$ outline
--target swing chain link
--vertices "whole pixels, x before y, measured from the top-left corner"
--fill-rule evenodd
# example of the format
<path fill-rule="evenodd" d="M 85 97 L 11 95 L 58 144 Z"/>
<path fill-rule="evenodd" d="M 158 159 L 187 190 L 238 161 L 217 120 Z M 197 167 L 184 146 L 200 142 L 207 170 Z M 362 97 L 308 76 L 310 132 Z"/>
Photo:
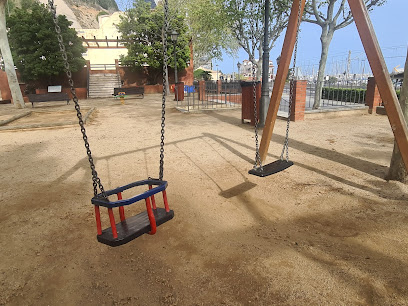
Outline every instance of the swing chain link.
<path fill-rule="evenodd" d="M 286 130 L 286 134 L 283 148 L 280 156 L 280 160 L 284 159 L 283 157 L 286 151 L 286 161 L 289 162 L 289 135 L 291 116 L 292 107 L 294 96 L 294 92 L 295 82 L 297 78 L 296 75 L 296 66 L 298 46 L 299 33 L 300 29 L 301 18 L 301 14 L 302 0 L 299 0 L 299 7 L 297 19 L 297 25 L 296 38 L 294 50 L 293 63 L 293 67 L 291 72 L 290 83 L 290 92 L 288 110 L 288 114 Z"/>
<path fill-rule="evenodd" d="M 255 140 L 256 151 L 255 162 L 253 168 L 257 169 L 259 168 L 262 172 L 263 170 L 262 161 L 260 156 L 259 147 L 258 125 L 257 99 L 256 94 L 257 88 L 257 81 L 253 80 L 253 86 L 254 116 L 254 120 Z M 254 79 L 256 70 L 256 64 L 253 63 L 252 68 L 252 73 L 253 79 Z"/>
<path fill-rule="evenodd" d="M 165 136 L 164 138 L 165 128 L 165 107 L 166 103 L 167 85 L 167 69 L 166 71 L 168 59 L 167 50 L 167 41 L 169 25 L 168 18 L 169 11 L 168 10 L 168 0 L 164 0 L 164 14 L 163 37 L 163 82 L 162 105 L 161 129 L 160 155 L 159 178 L 159 180 L 163 180 L 164 164 L 164 142 Z"/>
<path fill-rule="evenodd" d="M 54 4 L 54 0 L 48 0 L 48 4 L 51 11 L 59 44 L 59 46 L 64 63 L 65 70 L 68 80 L 70 87 L 71 94 L 72 94 L 78 119 L 86 150 L 92 174 L 93 187 L 94 191 L 94 197 L 98 196 L 98 186 L 100 190 L 103 198 L 107 199 L 106 193 L 99 177 L 96 170 L 86 132 L 82 115 L 78 101 L 78 98 L 74 87 L 74 83 L 72 78 L 72 74 L 68 60 L 68 57 L 61 32 L 61 29 L 58 23 L 55 5 Z"/>

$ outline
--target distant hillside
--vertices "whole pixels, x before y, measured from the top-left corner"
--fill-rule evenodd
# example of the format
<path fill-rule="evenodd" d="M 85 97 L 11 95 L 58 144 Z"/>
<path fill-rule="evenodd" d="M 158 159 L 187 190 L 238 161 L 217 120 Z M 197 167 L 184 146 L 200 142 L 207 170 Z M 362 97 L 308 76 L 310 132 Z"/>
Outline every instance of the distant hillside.
<path fill-rule="evenodd" d="M 66 0 L 69 4 L 77 6 L 86 6 L 94 8 L 100 8 L 107 11 L 112 12 L 119 11 L 119 9 L 117 3 L 113 0 Z"/>
<path fill-rule="evenodd" d="M 62 0 L 69 6 L 75 15 L 78 21 L 82 28 L 98 28 L 98 16 L 104 14 L 110 14 L 114 12 L 119 11 L 117 4 L 114 0 Z"/>

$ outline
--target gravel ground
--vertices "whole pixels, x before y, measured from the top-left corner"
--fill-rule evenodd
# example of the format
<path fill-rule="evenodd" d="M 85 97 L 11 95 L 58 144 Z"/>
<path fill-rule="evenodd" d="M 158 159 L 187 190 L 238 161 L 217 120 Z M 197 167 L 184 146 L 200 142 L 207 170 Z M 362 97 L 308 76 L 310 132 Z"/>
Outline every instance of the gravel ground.
<path fill-rule="evenodd" d="M 165 178 L 170 183 L 167 192 L 170 206 L 175 212 L 175 218 L 159 227 L 156 236 L 145 235 L 121 247 L 112 248 L 97 242 L 93 208 L 90 201 L 93 194 L 89 167 L 78 126 L 72 125 L 48 128 L 0 131 L 0 180 L 2 188 L 0 199 L 0 286 L 0 305 L 116 305 L 120 304 L 143 305 L 308 305 L 324 304 L 347 305 L 408 305 L 408 224 L 407 185 L 383 180 L 392 153 L 393 137 L 386 117 L 374 115 L 352 116 L 291 123 L 290 153 L 295 166 L 265 179 L 248 175 L 254 156 L 254 138 L 252 126 L 241 124 L 239 109 L 190 114 L 180 113 L 174 109 L 174 102 L 170 100 L 166 121 Z M 81 101 L 84 110 L 97 107 L 86 126 L 98 173 L 106 190 L 135 181 L 158 176 L 160 131 L 160 95 L 148 95 L 143 99 L 127 100 L 123 107 L 117 99 Z M 61 115 L 69 121 L 76 119 L 71 105 L 40 103 L 33 109 L 44 114 L 24 117 L 8 125 L 23 125 L 29 120 L 39 123 L 61 122 Z M 285 121 L 278 120 L 270 147 L 268 162 L 274 161 L 280 153 L 285 131 Z M 22 112 L 9 105 L 0 105 L 1 120 Z M 125 207 L 128 216 L 143 210 L 144 204 Z M 106 211 L 102 209 L 104 226 L 108 225 Z"/>

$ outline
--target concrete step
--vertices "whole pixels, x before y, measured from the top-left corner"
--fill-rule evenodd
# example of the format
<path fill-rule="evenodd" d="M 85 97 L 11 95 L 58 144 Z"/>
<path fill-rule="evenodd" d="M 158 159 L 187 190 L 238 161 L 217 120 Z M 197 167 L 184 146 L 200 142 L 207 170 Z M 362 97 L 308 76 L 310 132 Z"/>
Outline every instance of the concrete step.
<path fill-rule="evenodd" d="M 114 88 L 120 87 L 121 85 L 120 78 L 115 74 L 91 74 L 89 81 L 89 98 L 106 98 L 111 97 L 114 92 Z"/>
<path fill-rule="evenodd" d="M 98 85 L 94 85 L 96 86 L 89 85 L 89 89 L 93 88 L 91 89 L 94 89 L 95 88 L 104 90 L 105 89 L 118 87 L 120 87 L 116 85 L 118 84 L 113 84 L 109 85 L 103 85 L 105 86 Z"/>

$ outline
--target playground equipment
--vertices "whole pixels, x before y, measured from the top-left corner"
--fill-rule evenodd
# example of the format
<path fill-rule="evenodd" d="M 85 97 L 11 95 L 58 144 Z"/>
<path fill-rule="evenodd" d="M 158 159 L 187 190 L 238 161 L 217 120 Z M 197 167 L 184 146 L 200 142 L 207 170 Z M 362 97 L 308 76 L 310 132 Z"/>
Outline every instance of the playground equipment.
<path fill-rule="evenodd" d="M 166 74 L 166 69 L 163 69 L 163 83 L 161 129 L 160 156 L 159 177 L 158 179 L 149 178 L 145 180 L 134 182 L 111 190 L 105 191 L 95 167 L 82 117 L 75 90 L 64 44 L 59 25 L 57 20 L 56 11 L 53 0 L 47 0 L 52 13 L 59 44 L 72 94 L 89 162 L 92 173 L 94 196 L 91 201 L 94 206 L 97 226 L 97 240 L 102 243 L 112 246 L 118 246 L 126 243 L 146 233 L 155 234 L 158 226 L 170 220 L 174 217 L 174 211 L 169 209 L 166 192 L 167 182 L 163 180 L 164 164 L 164 139 L 165 117 L 165 106 L 166 98 L 165 94 Z M 135 203 L 145 199 L 146 211 L 142 212 L 137 215 L 127 218 L 125 216 L 124 206 Z M 164 0 L 164 4 L 165 28 L 163 40 L 163 44 L 164 60 L 163 67 L 167 67 L 167 43 L 168 21 L 168 1 Z M 142 193 L 127 199 L 122 199 L 122 192 L 138 186 L 148 186 L 148 190 Z M 110 227 L 102 230 L 100 211 L 99 206 L 107 207 L 108 211 L 110 223 Z M 164 208 L 157 208 L 156 203 L 155 194 L 162 192 Z M 114 207 L 119 207 L 120 222 L 116 224 L 113 212 Z M 110 200 L 108 196 L 117 195 L 117 201 Z"/>
<path fill-rule="evenodd" d="M 369 17 L 367 9 L 363 0 L 348 0 L 349 5 L 352 13 L 364 48 L 374 76 L 376 80 L 380 94 L 385 106 L 388 118 L 406 168 L 408 171 L 408 129 L 390 77 L 373 27 Z M 266 159 L 281 99 L 294 47 L 296 43 L 299 23 L 299 16 L 302 16 L 306 0 L 294 0 L 292 5 L 290 17 L 282 49 L 281 56 L 266 118 L 265 125 L 258 153 L 258 165 L 263 163 Z"/>
<path fill-rule="evenodd" d="M 297 13 L 296 28 L 296 38 L 293 63 L 293 68 L 291 72 L 290 85 L 290 90 L 287 122 L 285 139 L 280 157 L 281 159 L 263 166 L 259 150 L 258 139 L 258 126 L 257 109 L 256 88 L 254 82 L 254 93 L 253 97 L 254 105 L 255 127 L 255 142 L 256 150 L 255 163 L 253 167 L 248 173 L 251 174 L 262 177 L 268 176 L 277 173 L 286 169 L 292 166 L 293 162 L 289 160 L 289 135 L 290 125 L 291 109 L 294 93 L 294 82 L 296 78 L 295 74 L 297 55 L 298 38 L 301 20 L 303 13 L 304 6 L 300 1 Z M 253 65 L 253 75 L 255 75 L 255 68 Z M 283 157 L 286 152 L 286 158 Z"/>

